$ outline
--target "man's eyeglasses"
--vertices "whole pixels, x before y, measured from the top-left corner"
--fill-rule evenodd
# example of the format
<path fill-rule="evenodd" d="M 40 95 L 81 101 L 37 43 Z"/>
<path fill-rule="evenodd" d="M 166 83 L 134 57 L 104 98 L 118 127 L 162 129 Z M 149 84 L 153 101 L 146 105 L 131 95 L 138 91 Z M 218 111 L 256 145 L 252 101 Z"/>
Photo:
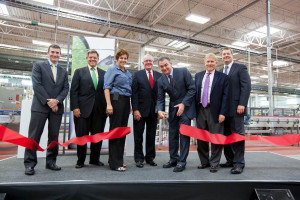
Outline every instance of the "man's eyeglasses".
<path fill-rule="evenodd" d="M 144 60 L 145 63 L 149 62 L 153 62 L 153 60 Z"/>

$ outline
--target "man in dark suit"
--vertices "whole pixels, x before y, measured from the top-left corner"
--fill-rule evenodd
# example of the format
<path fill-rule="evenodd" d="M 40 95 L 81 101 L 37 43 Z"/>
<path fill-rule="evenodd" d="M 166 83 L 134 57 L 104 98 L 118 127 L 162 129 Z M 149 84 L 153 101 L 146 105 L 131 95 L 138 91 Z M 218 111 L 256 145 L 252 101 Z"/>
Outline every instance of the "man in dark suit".
<path fill-rule="evenodd" d="M 135 143 L 134 152 L 134 157 L 137 167 L 141 168 L 145 165 L 143 164 L 144 160 L 152 166 L 158 166 L 154 161 L 156 155 L 155 148 L 155 140 L 157 124 L 157 110 L 156 106 L 157 96 L 157 80 L 162 75 L 158 72 L 152 70 L 154 62 L 153 57 L 148 54 L 144 56 L 143 66 L 144 64 L 144 69 L 139 71 L 134 74 L 132 86 L 132 106 L 134 118 L 134 139 Z M 144 157 L 143 148 L 143 134 L 145 127 L 146 122 L 146 154 Z"/>
<path fill-rule="evenodd" d="M 228 74 L 229 84 L 229 93 L 228 98 L 229 114 L 225 121 L 224 134 L 228 136 L 233 133 L 237 133 L 245 136 L 244 123 L 244 115 L 246 115 L 246 109 L 251 89 L 251 82 L 249 74 L 245 65 L 236 63 L 233 62 L 233 54 L 231 48 L 226 48 L 222 50 L 222 57 L 224 64 L 224 68 L 221 69 L 221 72 Z M 224 167 L 233 167 L 230 172 L 233 174 L 238 174 L 242 173 L 245 166 L 245 161 L 244 157 L 245 151 L 245 141 L 238 142 L 227 145 L 224 146 L 224 152 L 227 162 L 219 166 Z"/>
<path fill-rule="evenodd" d="M 224 130 L 224 121 L 227 114 L 227 110 L 228 81 L 227 76 L 223 73 L 216 71 L 215 69 L 217 62 L 215 54 L 210 53 L 205 56 L 205 64 L 206 70 L 201 72 L 196 73 L 195 77 L 196 91 L 197 119 L 197 127 L 208 131 L 211 133 L 216 133 L 223 134 Z M 218 171 L 219 164 L 221 158 L 223 145 L 215 144 L 211 143 L 211 155 L 209 158 L 209 143 L 205 141 L 197 140 L 197 149 L 201 164 L 198 168 L 202 169 L 210 167 L 210 172 L 214 173 Z"/>
<path fill-rule="evenodd" d="M 173 171 L 176 172 L 182 172 L 185 168 L 187 155 L 188 157 L 190 142 L 190 137 L 183 135 L 179 134 L 179 129 L 181 124 L 190 125 L 192 119 L 196 117 L 196 111 L 194 98 L 195 92 L 195 85 L 191 75 L 189 71 L 185 68 L 173 68 L 170 59 L 167 57 L 161 57 L 158 61 L 161 70 L 163 74 L 158 81 L 158 100 L 157 102 L 159 119 L 166 118 L 167 114 L 165 111 L 165 93 L 168 93 L 169 97 L 170 97 L 168 118 L 169 122 L 169 149 L 170 159 L 167 163 L 163 165 L 164 168 L 168 168 L 175 167 Z M 179 139 L 180 137 L 180 155 L 178 155 Z"/>
<path fill-rule="evenodd" d="M 47 54 L 49 59 L 43 62 L 34 63 L 32 71 L 32 81 L 34 93 L 31 110 L 31 118 L 30 120 L 28 137 L 33 139 L 38 143 L 39 143 L 47 118 L 48 120 L 48 145 L 53 141 L 58 141 L 59 131 L 64 110 L 63 102 L 68 93 L 69 87 L 67 72 L 57 63 L 61 55 L 61 48 L 57 45 L 50 45 Z M 37 163 L 37 158 L 36 151 L 28 149 L 26 149 L 24 157 L 25 173 L 27 175 L 34 175 L 34 168 Z M 61 170 L 61 167 L 56 165 L 56 160 L 58 153 L 58 145 L 47 150 L 46 161 L 46 168 L 52 170 Z"/>
<path fill-rule="evenodd" d="M 105 71 L 101 69 L 97 68 L 97 66 L 99 59 L 99 53 L 95 50 L 89 50 L 86 58 L 88 66 L 80 68 L 75 70 L 74 75 L 72 81 L 70 94 L 71 102 L 71 110 L 73 110 L 75 127 L 76 136 L 79 137 L 86 135 L 100 133 L 104 131 L 105 124 L 107 115 L 106 112 L 106 104 L 103 87 Z M 102 141 L 96 143 L 91 143 L 91 148 L 90 159 L 89 163 L 97 166 L 101 166 L 105 165 L 100 161 L 100 152 L 102 144 Z M 77 145 L 77 153 L 78 159 L 75 168 L 80 168 L 84 167 L 85 158 L 86 158 L 87 145 Z"/>

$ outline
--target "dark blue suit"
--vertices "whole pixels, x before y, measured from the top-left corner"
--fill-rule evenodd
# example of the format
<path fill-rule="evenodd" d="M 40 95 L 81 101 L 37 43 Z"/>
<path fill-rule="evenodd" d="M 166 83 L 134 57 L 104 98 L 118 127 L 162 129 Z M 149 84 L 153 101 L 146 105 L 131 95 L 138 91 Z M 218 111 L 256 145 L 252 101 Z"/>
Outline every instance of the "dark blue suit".
<path fill-rule="evenodd" d="M 225 127 L 224 134 L 229 135 L 233 133 L 238 133 L 242 135 L 246 134 L 245 133 L 244 128 L 244 115 L 246 115 L 246 111 L 248 100 L 250 95 L 251 87 L 251 82 L 249 74 L 245 65 L 236 63 L 233 63 L 230 70 L 228 75 L 229 83 L 229 94 L 228 99 L 229 113 L 225 120 Z M 245 164 L 244 156 L 245 150 L 245 141 L 241 141 L 228 145 L 224 145 L 224 153 L 226 158 L 228 162 L 233 164 L 236 167 L 240 167 L 244 168 Z M 245 111 L 242 115 L 237 113 L 237 108 L 239 104 L 245 106 Z M 223 72 L 223 67 L 220 71 Z"/>
<path fill-rule="evenodd" d="M 68 93 L 69 89 L 68 77 L 67 73 L 61 66 L 57 65 L 56 70 L 57 68 L 56 82 L 55 82 L 50 64 L 48 60 L 47 61 L 34 63 L 32 71 L 32 79 L 34 94 L 31 110 L 31 118 L 30 120 L 28 137 L 33 139 L 39 143 L 47 118 L 48 120 L 48 145 L 53 141 L 58 141 L 59 130 L 61 123 L 62 116 L 64 109 L 63 102 Z M 25 149 L 24 162 L 25 167 L 35 167 L 37 163 L 36 151 Z M 51 165 L 56 163 L 56 158 L 58 154 L 58 146 L 56 146 L 47 150 L 46 165 Z M 47 99 L 56 99 L 59 101 L 58 108 L 58 112 L 52 112 L 52 110 L 47 103 Z"/>
<path fill-rule="evenodd" d="M 223 115 L 226 116 L 228 112 L 227 97 L 228 99 L 228 80 L 227 75 L 217 71 L 214 71 L 213 80 L 211 87 L 210 96 L 210 100 L 209 105 L 204 108 L 201 103 L 201 96 L 202 84 L 206 70 L 201 72 L 196 73 L 195 77 L 196 93 L 197 119 L 197 127 L 208 131 L 211 133 L 218 133 L 223 134 L 224 128 L 224 123 L 219 124 L 219 115 Z M 209 143 L 204 141 L 199 140 L 197 141 L 198 147 L 198 154 L 202 165 L 208 165 L 218 167 L 221 157 L 223 145 L 211 144 L 211 157 L 209 157 Z"/>
<path fill-rule="evenodd" d="M 158 102 L 157 100 L 158 111 L 165 111 L 165 93 L 169 93 L 168 94 L 170 98 L 169 109 L 169 143 L 170 163 L 175 164 L 177 163 L 183 166 L 187 165 L 186 164 L 186 159 L 188 155 L 189 151 L 190 137 L 189 137 L 179 134 L 179 129 L 180 125 L 183 124 L 190 125 L 192 119 L 196 117 L 196 111 L 194 99 L 195 92 L 195 85 L 191 75 L 189 71 L 185 68 L 173 68 L 173 88 L 170 84 L 166 75 L 162 75 L 158 83 Z M 185 107 L 183 114 L 179 118 L 176 114 L 179 108 L 174 108 L 174 106 L 181 103 L 184 103 Z M 180 135 L 180 156 L 178 155 L 179 139 L 179 135 Z"/>
<path fill-rule="evenodd" d="M 151 87 L 147 75 L 148 71 L 144 70 L 140 70 L 134 74 L 132 86 L 132 95 L 131 99 L 133 112 L 137 110 L 140 112 L 141 116 L 140 121 L 134 120 L 134 139 L 135 143 L 134 152 L 134 156 L 135 162 L 142 162 L 146 159 L 146 162 L 153 161 L 156 155 L 155 150 L 155 139 L 157 124 L 157 112 L 156 107 L 158 86 L 157 85 L 157 80 L 161 77 L 161 73 L 153 71 L 153 90 Z M 143 134 L 145 126 L 146 122 L 146 154 L 144 157 L 142 144 L 143 142 Z"/>

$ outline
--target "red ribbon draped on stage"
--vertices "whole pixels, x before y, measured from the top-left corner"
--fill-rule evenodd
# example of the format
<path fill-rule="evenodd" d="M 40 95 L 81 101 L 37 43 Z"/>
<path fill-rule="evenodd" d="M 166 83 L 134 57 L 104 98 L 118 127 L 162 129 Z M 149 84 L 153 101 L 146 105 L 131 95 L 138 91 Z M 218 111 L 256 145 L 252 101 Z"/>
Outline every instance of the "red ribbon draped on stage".
<path fill-rule="evenodd" d="M 74 143 L 79 145 L 83 145 L 89 142 L 96 143 L 106 139 L 112 139 L 121 138 L 125 136 L 131 132 L 131 131 L 130 127 L 119 127 L 112 130 L 108 132 L 100 133 L 98 133 L 94 135 L 88 135 L 80 137 L 73 138 L 69 140 L 62 144 L 59 143 L 54 141 L 50 143 L 48 147 L 45 149 L 41 148 L 38 143 L 34 140 L 26 137 L 1 125 L 0 126 L 0 140 L 18 145 L 34 150 L 40 151 L 44 151 L 49 148 L 59 145 L 65 147 L 67 147 L 69 144 Z"/>
<path fill-rule="evenodd" d="M 262 141 L 273 144 L 278 145 L 290 145 L 295 144 L 300 142 L 300 134 L 291 134 L 279 136 L 254 136 L 246 137 L 242 135 L 235 133 L 234 133 L 229 136 L 225 136 L 221 134 L 213 134 L 205 130 L 190 126 L 182 124 L 180 128 L 179 132 L 183 135 L 189 136 L 200 140 L 210 142 L 216 144 L 222 144 L 224 145 L 244 140 L 253 140 Z"/>

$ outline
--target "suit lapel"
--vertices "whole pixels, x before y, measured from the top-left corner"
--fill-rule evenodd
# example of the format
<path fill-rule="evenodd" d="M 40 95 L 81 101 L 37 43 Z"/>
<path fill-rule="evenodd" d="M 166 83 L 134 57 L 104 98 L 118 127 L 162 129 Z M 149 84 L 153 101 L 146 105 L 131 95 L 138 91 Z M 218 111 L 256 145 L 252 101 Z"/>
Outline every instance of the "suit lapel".
<path fill-rule="evenodd" d="M 92 87 L 94 89 L 95 91 L 95 89 L 92 78 L 90 72 L 89 67 L 88 66 L 84 68 L 84 72 L 87 77 L 88 77 L 89 83 Z"/>
<path fill-rule="evenodd" d="M 200 101 L 201 99 L 201 89 L 204 76 L 206 71 L 202 72 L 199 74 L 199 79 L 198 79 L 196 84 L 197 86 L 196 90 L 197 89 L 198 90 L 198 94 L 200 95 L 199 99 L 200 97 Z"/>
<path fill-rule="evenodd" d="M 56 83 L 60 80 L 63 75 L 62 70 L 63 70 L 61 66 L 59 65 L 57 65 L 57 72 L 56 79 Z"/>
<path fill-rule="evenodd" d="M 233 63 L 229 72 L 228 77 L 230 78 L 233 73 L 236 69 L 236 67 L 237 67 L 235 63 Z"/>
<path fill-rule="evenodd" d="M 148 72 L 144 69 L 142 75 L 143 80 L 144 78 L 143 82 L 146 83 L 147 86 L 151 89 L 150 83 L 148 78 L 147 75 Z M 154 81 L 153 79 L 153 83 L 154 85 Z"/>
<path fill-rule="evenodd" d="M 213 83 L 212 84 L 211 91 L 210 95 L 211 94 L 215 86 L 218 81 L 219 77 L 219 72 L 218 74 L 216 70 L 214 73 Z"/>

